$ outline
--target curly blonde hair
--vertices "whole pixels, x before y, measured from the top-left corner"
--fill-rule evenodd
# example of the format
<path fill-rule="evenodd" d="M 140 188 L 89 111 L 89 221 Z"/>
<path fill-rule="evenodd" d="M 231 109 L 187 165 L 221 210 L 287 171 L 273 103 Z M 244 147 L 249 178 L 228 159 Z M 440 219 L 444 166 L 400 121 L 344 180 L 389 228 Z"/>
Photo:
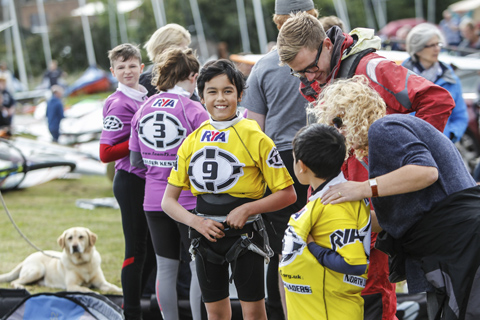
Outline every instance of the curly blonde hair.
<path fill-rule="evenodd" d="M 342 119 L 343 127 L 340 129 L 345 137 L 348 150 L 353 148 L 357 158 L 361 159 L 368 155 L 368 131 L 373 122 L 385 116 L 386 112 L 386 104 L 379 94 L 374 89 L 370 87 L 368 79 L 362 75 L 357 75 L 352 78 L 338 80 L 329 85 L 324 88 L 319 97 L 316 104 L 309 107 L 309 112 L 314 114 L 317 118 L 317 122 L 329 125 L 332 125 L 332 120 L 337 117 Z"/>

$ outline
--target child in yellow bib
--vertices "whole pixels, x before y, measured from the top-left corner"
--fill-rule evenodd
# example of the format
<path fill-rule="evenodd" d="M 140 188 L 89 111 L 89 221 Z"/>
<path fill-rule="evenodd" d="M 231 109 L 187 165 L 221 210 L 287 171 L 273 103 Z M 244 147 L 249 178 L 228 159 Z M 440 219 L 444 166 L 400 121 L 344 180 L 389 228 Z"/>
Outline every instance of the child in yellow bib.
<path fill-rule="evenodd" d="M 244 118 L 237 110 L 237 104 L 241 99 L 245 84 L 243 76 L 231 61 L 221 59 L 204 64 L 197 81 L 199 94 L 211 117 L 185 139 L 177 154 L 177 160 L 170 174 L 162 205 L 163 210 L 174 219 L 189 226 L 192 243 L 191 250 L 195 255 L 198 278 L 209 319 L 232 319 L 229 295 L 229 278 L 234 281 L 242 309 L 243 318 L 250 320 L 267 320 L 264 297 L 264 258 L 272 254 L 260 214 L 279 210 L 295 202 L 296 198 L 293 182 L 272 140 L 262 132 L 255 121 Z M 197 199 L 194 215 L 179 204 L 178 199 L 181 189 L 189 189 Z M 273 193 L 263 198 L 267 185 Z M 230 278 L 229 265 L 232 271 Z"/>
<path fill-rule="evenodd" d="M 318 124 L 303 127 L 297 134 L 293 142 L 294 162 L 294 171 L 300 183 L 310 185 L 313 191 L 308 203 L 301 211 L 291 216 L 283 241 L 282 257 L 279 268 L 285 289 L 288 319 L 326 319 L 337 320 L 341 319 L 358 320 L 363 319 L 363 300 L 360 294 L 366 283 L 370 242 L 370 213 L 367 201 L 346 202 L 339 205 L 322 205 L 320 196 L 332 185 L 345 181 L 341 170 L 346 154 L 346 148 L 344 138 L 335 128 Z"/>

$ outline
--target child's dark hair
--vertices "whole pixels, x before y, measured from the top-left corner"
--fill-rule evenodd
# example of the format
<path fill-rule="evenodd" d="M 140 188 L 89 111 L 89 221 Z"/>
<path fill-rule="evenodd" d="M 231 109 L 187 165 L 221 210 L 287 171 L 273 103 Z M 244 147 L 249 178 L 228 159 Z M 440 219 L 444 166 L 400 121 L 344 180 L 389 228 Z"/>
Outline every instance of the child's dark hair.
<path fill-rule="evenodd" d="M 174 87 L 176 83 L 187 79 L 192 73 L 198 73 L 200 66 L 199 62 L 193 50 L 189 48 L 188 49 L 172 48 L 162 53 L 159 57 L 155 66 L 152 79 L 152 85 L 156 86 L 161 91 L 165 91 Z"/>
<path fill-rule="evenodd" d="M 220 59 L 218 60 L 210 61 L 205 64 L 200 71 L 199 78 L 198 76 L 197 83 L 198 93 L 202 99 L 204 98 L 203 93 L 206 83 L 215 77 L 219 75 L 225 74 L 228 78 L 231 83 L 236 87 L 239 98 L 246 87 L 245 83 L 245 79 L 243 75 L 236 67 L 234 63 L 229 60 L 225 59 Z"/>
<path fill-rule="evenodd" d="M 110 61 L 110 64 L 113 69 L 114 65 L 114 61 L 115 61 L 120 58 L 122 62 L 126 61 L 132 58 L 137 58 L 141 64 L 142 60 L 141 53 L 138 47 L 129 43 L 125 43 L 119 45 L 108 51 L 108 57 Z"/>
<path fill-rule="evenodd" d="M 311 124 L 299 130 L 293 140 L 293 150 L 296 161 L 300 160 L 314 173 L 316 177 L 327 180 L 336 176 L 340 173 L 342 165 L 346 157 L 346 150 L 345 139 L 335 127 L 319 124 Z"/>

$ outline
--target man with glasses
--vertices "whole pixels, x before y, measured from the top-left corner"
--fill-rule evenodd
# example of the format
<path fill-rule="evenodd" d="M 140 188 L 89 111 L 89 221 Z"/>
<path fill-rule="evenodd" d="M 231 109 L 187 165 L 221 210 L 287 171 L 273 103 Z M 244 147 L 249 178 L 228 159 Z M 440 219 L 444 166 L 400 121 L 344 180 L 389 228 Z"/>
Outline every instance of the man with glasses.
<path fill-rule="evenodd" d="M 300 71 L 296 71 L 292 69 L 290 69 L 290 74 L 300 79 L 304 78 L 308 78 L 306 74 L 314 74 L 320 70 L 319 66 L 318 65 L 319 59 L 322 52 L 323 46 L 323 42 L 325 41 L 321 41 L 319 46 L 317 50 L 317 53 L 315 59 L 312 63 L 302 70 Z"/>
<path fill-rule="evenodd" d="M 343 33 L 341 29 L 334 26 L 326 32 L 318 20 L 302 13 L 297 13 L 287 20 L 281 29 L 277 41 L 278 51 L 281 63 L 291 67 L 291 75 L 307 79 L 299 87 L 302 94 L 309 102 L 315 102 L 324 85 L 338 78 L 348 78 L 359 74 L 367 76 L 371 85 L 387 103 L 387 113 L 409 113 L 416 110 L 416 116 L 425 120 L 442 131 L 455 104 L 449 92 L 374 52 L 381 47 L 381 39 L 374 35 L 374 30 L 361 28 L 354 29 L 349 34 Z M 367 285 L 362 292 L 365 303 L 365 319 L 377 319 L 388 320 L 395 319 L 396 305 L 395 285 L 390 283 L 388 277 L 388 256 L 373 248 L 379 228 L 372 210 L 372 245 Z M 368 179 L 368 158 L 361 163 L 351 154 L 342 170 L 347 180 L 364 181 Z M 338 122 L 336 126 L 342 126 Z"/>
<path fill-rule="evenodd" d="M 375 36 L 372 29 L 357 28 L 348 34 L 343 33 L 339 27 L 333 27 L 326 33 L 318 20 L 302 13 L 298 13 L 291 17 L 284 25 L 280 31 L 277 41 L 279 55 L 281 63 L 286 64 L 292 69 L 291 74 L 298 77 L 304 77 L 311 82 L 311 86 L 301 85 L 301 90 L 306 99 L 313 102 L 321 91 L 321 87 L 339 77 L 349 77 L 360 74 L 366 75 L 370 80 L 371 86 L 380 94 L 387 104 L 387 113 L 409 113 L 416 110 L 416 116 L 425 120 L 442 131 L 454 106 L 454 102 L 447 91 L 418 76 L 389 60 L 376 54 L 375 50 L 380 49 L 381 41 L 379 37 Z M 347 60 L 352 67 L 345 70 L 344 65 Z"/>

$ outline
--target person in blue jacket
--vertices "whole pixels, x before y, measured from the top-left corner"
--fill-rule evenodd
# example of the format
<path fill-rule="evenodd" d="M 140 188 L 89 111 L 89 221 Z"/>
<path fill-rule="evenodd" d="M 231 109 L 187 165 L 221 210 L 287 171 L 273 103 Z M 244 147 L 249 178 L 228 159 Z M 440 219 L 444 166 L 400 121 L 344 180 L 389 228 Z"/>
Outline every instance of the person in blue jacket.
<path fill-rule="evenodd" d="M 48 127 L 50 132 L 52 136 L 53 142 L 57 142 L 60 134 L 60 123 L 64 116 L 64 112 L 62 100 L 63 95 L 64 91 L 63 87 L 54 84 L 51 88 L 52 93 L 52 97 L 47 103 L 46 115 L 48 123 Z"/>
<path fill-rule="evenodd" d="M 414 27 L 409 33 L 406 40 L 406 47 L 410 57 L 401 64 L 407 68 L 449 91 L 455 102 L 455 106 L 448 120 L 444 133 L 452 142 L 457 142 L 464 134 L 468 124 L 468 119 L 467 108 L 462 95 L 462 87 L 459 79 L 455 74 L 452 68 L 446 63 L 439 61 L 439 54 L 445 42 L 444 37 L 440 30 L 434 25 L 427 23 L 423 23 Z"/>

